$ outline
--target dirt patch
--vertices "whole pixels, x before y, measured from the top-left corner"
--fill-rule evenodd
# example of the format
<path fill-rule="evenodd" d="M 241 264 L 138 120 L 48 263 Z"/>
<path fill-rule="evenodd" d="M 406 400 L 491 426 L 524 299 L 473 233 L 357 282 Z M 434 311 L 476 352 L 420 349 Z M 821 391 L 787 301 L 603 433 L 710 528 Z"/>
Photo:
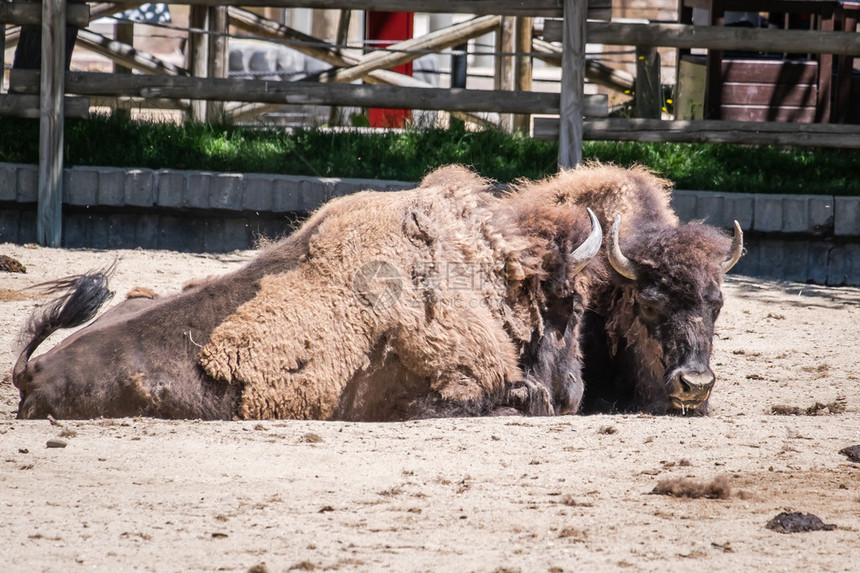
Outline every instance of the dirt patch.
<path fill-rule="evenodd" d="M 18 353 L 17 334 L 40 300 L 0 300 L 0 506 L 3 510 L 4 571 L 175 570 L 184 572 L 317 570 L 362 571 L 519 571 L 812 570 L 843 570 L 856 568 L 856 541 L 860 525 L 860 474 L 845 445 L 860 444 L 860 381 L 854 348 L 860 316 L 860 290 L 764 281 L 729 275 L 724 289 L 726 301 L 717 325 L 712 365 L 717 377 L 709 417 L 692 418 L 619 415 L 445 419 L 383 424 L 284 421 L 222 422 L 170 421 L 146 419 L 31 421 L 15 421 L 18 393 L 9 376 Z M 216 256 L 153 251 L 75 251 L 0 245 L 0 251 L 22 262 L 29 273 L 0 273 L 0 288 L 15 290 L 118 262 L 110 288 L 120 294 L 142 285 L 163 296 L 178 292 L 187 280 L 232 272 L 252 256 L 249 251 Z M 797 539 L 762 527 L 779 511 L 801 506 L 839 527 L 803 538 L 804 550 L 798 552 Z M 675 495 L 649 495 L 661 481 Z M 43 344 L 46 351 L 69 333 L 57 333 Z M 772 408 L 787 405 L 793 415 L 774 416 Z M 67 447 L 48 448 L 50 439 L 63 439 Z"/>
<path fill-rule="evenodd" d="M 839 453 L 845 455 L 850 461 L 860 463 L 860 445 L 855 445 L 848 447 L 839 450 Z"/>
<path fill-rule="evenodd" d="M 789 513 L 783 512 L 776 516 L 766 524 L 766 528 L 770 529 L 779 533 L 792 533 L 816 531 L 831 531 L 838 527 L 834 524 L 826 524 L 817 516 L 811 513 L 793 512 Z"/>
<path fill-rule="evenodd" d="M 827 404 L 817 402 L 811 406 L 805 408 L 784 406 L 785 405 L 776 405 L 771 408 L 771 413 L 775 415 L 805 415 L 810 416 L 834 414 L 841 414 L 845 412 L 846 404 L 844 399 L 838 399 Z"/>
<path fill-rule="evenodd" d="M 20 291 L 12 289 L 6 288 L 0 288 L 0 302 L 4 302 L 23 301 L 33 298 L 32 296 Z"/>
<path fill-rule="evenodd" d="M 710 481 L 703 483 L 684 478 L 678 478 L 661 480 L 651 493 L 657 495 L 667 495 L 672 497 L 687 498 L 729 499 L 732 494 L 732 490 L 729 479 L 725 476 L 719 476 Z"/>
<path fill-rule="evenodd" d="M 0 272 L 21 273 L 27 273 L 26 267 L 17 260 L 13 258 L 6 255 L 0 255 Z"/>

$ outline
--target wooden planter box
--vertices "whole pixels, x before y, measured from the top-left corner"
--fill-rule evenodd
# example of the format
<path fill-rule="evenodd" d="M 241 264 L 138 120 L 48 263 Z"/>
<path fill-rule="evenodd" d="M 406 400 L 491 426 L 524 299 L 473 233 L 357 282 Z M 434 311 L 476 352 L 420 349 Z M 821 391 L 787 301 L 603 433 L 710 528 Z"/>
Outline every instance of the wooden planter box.
<path fill-rule="evenodd" d="M 818 96 L 818 62 L 810 60 L 756 59 L 724 58 L 722 64 L 722 81 L 720 117 L 715 119 L 747 121 L 813 122 L 816 118 L 816 104 Z M 683 56 L 680 66 L 678 96 L 676 100 L 678 119 L 701 119 L 705 96 L 705 57 Z"/>

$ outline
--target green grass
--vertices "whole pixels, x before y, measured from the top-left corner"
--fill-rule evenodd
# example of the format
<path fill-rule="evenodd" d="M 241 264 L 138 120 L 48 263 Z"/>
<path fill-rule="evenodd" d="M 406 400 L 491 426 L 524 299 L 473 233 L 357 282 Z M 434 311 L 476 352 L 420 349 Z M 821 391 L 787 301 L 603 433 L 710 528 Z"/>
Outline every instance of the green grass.
<path fill-rule="evenodd" d="M 200 124 L 142 123 L 109 117 L 98 117 L 84 121 L 67 121 L 65 135 L 65 165 L 86 165 L 188 169 L 390 179 L 416 181 L 433 168 L 450 163 L 468 164 L 483 175 L 506 183 L 520 177 L 538 178 L 556 171 L 557 142 L 530 139 L 493 130 L 472 132 L 457 128 L 414 130 L 377 134 L 307 130 L 293 132 Z M 715 144 L 643 144 L 624 142 L 585 142 L 584 158 L 626 166 L 644 164 L 684 189 L 737 192 L 860 195 L 860 152 L 850 150 L 756 147 Z M 38 121 L 0 119 L 0 161 L 34 163 L 38 161 Z"/>

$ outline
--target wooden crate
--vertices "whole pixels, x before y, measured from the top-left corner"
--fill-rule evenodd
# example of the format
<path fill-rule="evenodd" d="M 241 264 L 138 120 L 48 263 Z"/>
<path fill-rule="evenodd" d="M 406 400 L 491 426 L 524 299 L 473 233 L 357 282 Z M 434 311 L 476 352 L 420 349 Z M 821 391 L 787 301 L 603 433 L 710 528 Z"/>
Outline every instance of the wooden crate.
<path fill-rule="evenodd" d="M 721 119 L 741 121 L 766 121 L 815 122 L 818 93 L 818 62 L 812 60 L 794 61 L 790 60 L 724 59 L 722 63 L 722 84 Z"/>
<path fill-rule="evenodd" d="M 815 122 L 818 94 L 818 65 L 817 61 L 769 59 L 737 59 L 727 58 L 722 61 L 722 79 L 720 119 L 742 121 Z M 680 77 L 676 106 L 678 119 L 699 119 L 702 115 L 695 113 L 704 98 L 704 88 L 702 80 L 705 68 L 705 57 L 683 56 L 680 68 Z"/>

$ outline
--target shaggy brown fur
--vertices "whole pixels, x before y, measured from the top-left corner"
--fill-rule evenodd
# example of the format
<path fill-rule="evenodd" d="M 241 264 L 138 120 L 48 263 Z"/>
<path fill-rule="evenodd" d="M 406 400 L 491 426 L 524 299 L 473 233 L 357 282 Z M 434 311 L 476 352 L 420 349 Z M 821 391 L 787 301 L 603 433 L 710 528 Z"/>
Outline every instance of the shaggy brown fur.
<path fill-rule="evenodd" d="M 533 183 L 519 183 L 514 190 L 536 202 L 554 203 L 560 208 L 574 206 L 591 208 L 597 215 L 606 234 L 603 250 L 576 279 L 575 291 L 589 310 L 582 320 L 582 344 L 585 366 L 585 393 L 583 405 L 586 411 L 644 410 L 654 413 L 681 412 L 670 394 L 684 384 L 682 377 L 714 381 L 709 365 L 714 323 L 722 304 L 721 285 L 721 264 L 729 254 L 731 241 L 721 230 L 699 223 L 680 224 L 670 205 L 670 184 L 642 168 L 627 169 L 591 164 Z M 621 250 L 637 267 L 637 280 L 632 281 L 616 273 L 608 263 L 606 252 L 610 228 L 617 215 L 621 215 Z M 688 409 L 706 413 L 706 400 Z"/>
<path fill-rule="evenodd" d="M 527 241 L 511 231 L 506 218 L 497 211 L 498 200 L 483 191 L 489 184 L 464 169 L 449 168 L 431 175 L 417 190 L 395 193 L 362 192 L 330 203 L 314 217 L 321 220 L 309 243 L 306 263 L 289 272 L 264 278 L 259 294 L 218 326 L 200 355 L 200 364 L 211 377 L 244 387 L 238 416 L 245 418 L 387 419 L 426 415 L 428 406 L 422 399 L 430 395 L 467 413 L 484 413 L 487 403 L 498 403 L 508 383 L 520 380 L 516 342 L 529 341 L 539 313 L 534 292 L 522 288 L 514 298 L 507 293 L 539 272 L 538 262 L 526 254 Z M 367 292 L 356 294 L 356 279 L 368 270 L 387 269 L 386 281 L 369 283 Z"/>
<path fill-rule="evenodd" d="M 392 193 L 365 192 L 332 201 L 312 216 L 295 234 L 265 250 L 251 264 L 229 275 L 190 283 L 177 296 L 128 299 L 47 353 L 29 360 L 38 340 L 31 341 L 15 367 L 14 381 L 22 396 L 18 417 L 81 417 L 141 415 L 213 418 L 298 418 L 388 420 L 420 416 L 484 414 L 513 402 L 526 413 L 553 413 L 554 399 L 561 411 L 576 411 L 581 393 L 575 331 L 567 328 L 569 312 L 556 321 L 553 314 L 576 294 L 567 252 L 587 235 L 588 220 L 556 209 L 554 228 L 515 197 L 503 200 L 489 193 L 491 184 L 463 168 L 449 167 L 431 174 L 417 190 Z M 55 328 L 40 322 L 40 333 Z"/>
<path fill-rule="evenodd" d="M 601 264 L 592 262 L 589 272 L 574 274 L 569 254 L 585 240 L 592 227 L 584 207 L 568 201 L 559 201 L 555 187 L 537 185 L 517 187 L 502 199 L 514 218 L 515 225 L 531 238 L 529 250 L 530 256 L 541 261 L 541 272 L 534 277 L 537 282 L 532 288 L 539 296 L 540 327 L 533 330 L 531 339 L 521 349 L 521 364 L 529 384 L 531 404 L 539 402 L 534 389 L 543 389 L 543 399 L 548 405 L 545 413 L 563 414 L 576 413 L 579 409 L 583 394 L 582 364 L 583 358 L 580 345 L 580 331 L 583 315 L 588 305 L 591 282 L 604 275 Z"/>
<path fill-rule="evenodd" d="M 128 299 L 110 310 L 89 326 L 74 333 L 53 349 L 31 360 L 30 355 L 42 337 L 32 340 L 18 360 L 13 371 L 13 381 L 20 391 L 18 418 L 83 418 L 145 415 L 170 418 L 232 419 L 235 415 L 241 388 L 217 382 L 205 376 L 196 363 L 199 352 L 214 327 L 255 295 L 264 276 L 288 271 L 307 250 L 307 242 L 315 227 L 307 225 L 277 249 L 267 251 L 243 269 L 169 297 Z M 44 319 L 38 319 L 36 326 L 45 331 Z"/>

